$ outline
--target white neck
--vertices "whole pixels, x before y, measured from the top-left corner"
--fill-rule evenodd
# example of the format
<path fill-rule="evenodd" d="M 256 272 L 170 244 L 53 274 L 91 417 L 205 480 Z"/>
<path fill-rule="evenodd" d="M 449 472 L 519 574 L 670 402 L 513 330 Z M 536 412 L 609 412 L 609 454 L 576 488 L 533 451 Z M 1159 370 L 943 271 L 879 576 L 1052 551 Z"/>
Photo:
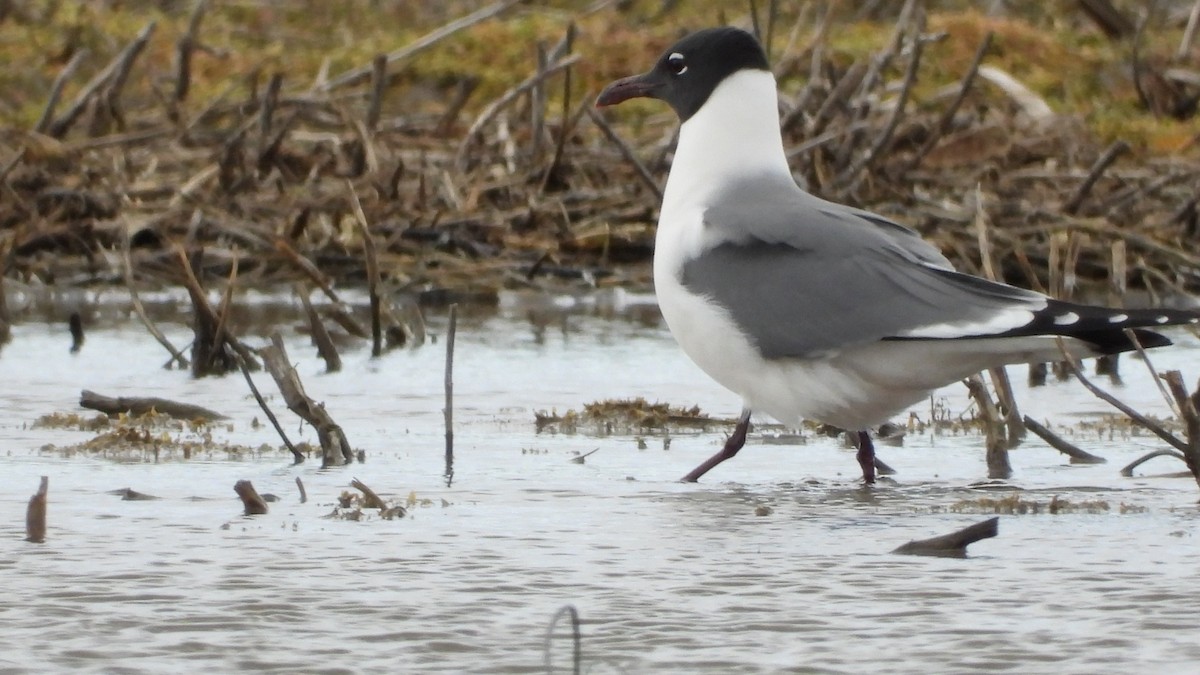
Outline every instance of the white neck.
<path fill-rule="evenodd" d="M 725 181 L 742 177 L 753 178 L 765 175 L 790 175 L 780 132 L 776 83 L 772 73 L 764 70 L 742 70 L 728 77 L 717 86 L 702 107 L 681 128 L 677 147 L 664 195 L 663 212 L 693 204 Z"/>

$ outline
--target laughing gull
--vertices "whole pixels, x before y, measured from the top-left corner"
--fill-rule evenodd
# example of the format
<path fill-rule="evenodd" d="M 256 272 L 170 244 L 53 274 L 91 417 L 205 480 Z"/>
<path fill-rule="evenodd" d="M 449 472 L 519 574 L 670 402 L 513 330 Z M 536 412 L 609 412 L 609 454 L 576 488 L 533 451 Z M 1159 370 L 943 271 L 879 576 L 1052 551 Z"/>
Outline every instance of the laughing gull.
<path fill-rule="evenodd" d="M 932 390 L 994 366 L 1061 360 L 1060 341 L 1077 358 L 1135 350 L 1128 328 L 1144 348 L 1169 345 L 1169 339 L 1144 327 L 1198 322 L 1196 313 L 1172 310 L 1117 310 L 1058 301 L 1041 294 L 954 271 L 950 261 L 914 231 L 877 214 L 820 199 L 801 189 L 791 175 L 781 137 L 776 83 L 760 43 L 744 30 L 725 27 L 694 32 L 665 51 L 650 72 L 612 82 L 597 98 L 597 106 L 614 105 L 638 96 L 664 100 L 681 119 L 678 143 L 663 197 L 655 242 L 654 279 L 662 316 L 685 353 L 708 375 L 743 398 L 745 409 L 723 449 L 683 479 L 693 481 L 743 447 L 752 410 L 764 412 L 791 426 L 813 419 L 857 433 L 859 462 L 865 483 L 875 482 L 874 449 L 867 430 L 927 397 Z"/>

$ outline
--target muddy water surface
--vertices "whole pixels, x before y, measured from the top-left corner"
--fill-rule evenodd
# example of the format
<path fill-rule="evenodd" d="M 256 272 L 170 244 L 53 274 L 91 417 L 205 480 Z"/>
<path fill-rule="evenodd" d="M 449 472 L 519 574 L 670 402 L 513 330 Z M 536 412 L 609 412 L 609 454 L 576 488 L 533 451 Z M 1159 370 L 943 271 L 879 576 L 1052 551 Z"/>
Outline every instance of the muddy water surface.
<path fill-rule="evenodd" d="M 344 371 L 326 375 L 307 341 L 285 324 L 288 346 L 310 394 L 326 405 L 368 462 L 326 472 L 275 450 L 231 456 L 217 449 L 186 460 L 126 453 L 99 456 L 50 450 L 89 438 L 84 432 L 30 428 L 40 414 L 75 411 L 79 391 L 174 398 L 215 408 L 233 418 L 212 435 L 251 446 L 278 444 L 239 377 L 196 379 L 161 368 L 166 353 L 116 305 L 92 313 L 83 351 L 69 355 L 65 323 L 23 320 L 0 360 L 0 672 L 280 672 L 544 673 L 547 655 L 558 672 L 569 672 L 570 644 L 563 629 L 543 648 L 549 618 L 568 602 L 581 614 L 585 673 L 963 672 L 978 671 L 1086 673 L 1200 669 L 1194 590 L 1198 575 L 1197 485 L 1189 478 L 1159 476 L 1183 465 L 1157 459 L 1135 478 L 1120 478 L 1118 467 L 1159 444 L 1144 435 L 1076 433 L 1073 439 L 1110 463 L 1076 467 L 1034 438 L 1012 454 L 1015 476 L 1004 490 L 971 487 L 986 474 L 980 437 L 916 434 L 879 454 L 900 473 L 872 490 L 858 488 L 853 454 L 835 440 L 806 434 L 802 446 L 756 442 L 697 486 L 674 481 L 719 446 L 723 430 L 659 435 L 608 434 L 537 434 L 533 413 L 611 397 L 645 396 L 733 418 L 739 403 L 685 361 L 658 320 L 648 297 L 609 295 L 582 299 L 506 297 L 498 309 L 463 311 L 456 355 L 456 461 L 450 486 L 443 475 L 443 343 L 371 357 L 360 345 L 344 352 Z M 968 504 L 1015 490 L 1032 503 L 1058 499 L 1091 506 L 1066 513 L 1001 517 L 999 538 L 977 543 L 966 560 L 903 557 L 887 553 L 907 540 L 942 534 L 986 517 Z M 1107 409 L 1076 385 L 1064 383 L 1017 392 L 1026 412 L 1068 427 Z M 413 506 L 404 520 L 323 520 L 352 477 Z M 49 534 L 42 546 L 22 542 L 24 505 L 43 474 L 50 477 Z M 1168 413 L 1141 364 L 1126 358 L 1120 395 L 1146 412 Z M 281 497 L 266 516 L 244 517 L 231 486 L 241 478 Z M 1156 355 L 1155 365 L 1200 375 L 1200 347 L 1182 333 L 1179 347 Z M 167 303 L 155 311 L 177 344 L 186 343 L 185 315 Z M 967 410 L 964 389 L 957 385 L 940 392 L 933 403 L 952 415 Z M 313 440 L 276 397 L 271 400 L 294 438 Z M 107 491 L 126 486 L 162 499 L 124 502 Z M 445 313 L 430 312 L 430 333 L 444 333 Z M 295 477 L 303 478 L 310 500 L 299 504 Z M 266 300 L 252 314 L 279 316 Z M 259 374 L 260 389 L 275 391 L 268 377 Z M 582 465 L 570 459 L 599 447 Z"/>

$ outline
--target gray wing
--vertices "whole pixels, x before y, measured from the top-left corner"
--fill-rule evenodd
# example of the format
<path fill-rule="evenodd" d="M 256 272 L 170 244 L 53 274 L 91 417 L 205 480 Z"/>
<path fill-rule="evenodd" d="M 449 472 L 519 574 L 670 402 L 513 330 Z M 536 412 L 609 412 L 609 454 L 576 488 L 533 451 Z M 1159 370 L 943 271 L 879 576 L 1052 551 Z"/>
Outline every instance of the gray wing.
<path fill-rule="evenodd" d="M 954 267 L 936 247 L 928 243 L 914 230 L 874 213 L 821 199 L 801 190 L 789 177 L 765 176 L 760 180 L 746 180 L 735 182 L 718 194 L 706 212 L 706 225 L 717 230 L 717 239 L 729 241 L 758 241 L 790 244 L 798 248 L 820 247 L 853 249 L 890 243 L 906 256 L 914 260 L 949 269 Z"/>
<path fill-rule="evenodd" d="M 681 281 L 692 292 L 702 294 L 724 307 L 766 358 L 799 357 L 890 338 L 940 338 L 971 337 L 1008 332 L 1030 323 L 1047 302 L 1043 296 L 908 259 L 893 248 L 832 258 L 815 249 L 798 249 L 787 244 L 755 243 L 725 243 L 684 264 Z"/>
<path fill-rule="evenodd" d="M 682 282 L 691 292 L 703 294 L 725 308 L 766 358 L 797 357 L 892 338 L 935 337 L 966 337 L 1007 332 L 1029 323 L 1037 311 L 1046 307 L 1046 298 L 1040 294 L 954 272 L 942 254 L 912 231 L 878 216 L 820 200 L 796 189 L 801 197 L 781 200 L 778 192 L 765 191 L 760 199 L 717 200 L 705 213 L 705 224 L 717 246 L 682 265 Z"/>

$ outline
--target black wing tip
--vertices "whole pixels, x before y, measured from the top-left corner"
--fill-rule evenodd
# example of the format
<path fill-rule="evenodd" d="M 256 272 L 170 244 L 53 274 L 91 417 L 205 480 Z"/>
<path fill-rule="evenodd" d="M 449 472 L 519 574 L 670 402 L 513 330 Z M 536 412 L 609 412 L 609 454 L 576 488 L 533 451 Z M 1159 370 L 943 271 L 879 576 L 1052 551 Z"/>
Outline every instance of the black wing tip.
<path fill-rule="evenodd" d="M 1148 349 L 1169 346 L 1173 344 L 1172 340 L 1158 332 L 1143 328 L 1132 328 L 1128 333 L 1124 330 L 1098 331 L 1093 334 L 1082 333 L 1071 336 L 1089 343 L 1100 355 L 1112 355 L 1136 350 L 1139 346 L 1144 349 Z M 1129 333 L 1132 333 L 1132 340 Z"/>
<path fill-rule="evenodd" d="M 1088 342 L 1099 354 L 1106 355 L 1132 351 L 1138 348 L 1148 349 L 1172 345 L 1173 341 L 1156 330 L 1161 327 L 1184 325 L 1195 325 L 1200 322 L 1200 314 L 1190 310 L 1156 309 L 1122 310 L 1082 306 L 1076 306 L 1066 310 L 1081 313 L 1085 317 L 1075 325 L 1065 327 L 1060 334 Z M 1069 306 L 1053 304 L 1047 308 L 1049 314 L 1058 314 Z"/>

